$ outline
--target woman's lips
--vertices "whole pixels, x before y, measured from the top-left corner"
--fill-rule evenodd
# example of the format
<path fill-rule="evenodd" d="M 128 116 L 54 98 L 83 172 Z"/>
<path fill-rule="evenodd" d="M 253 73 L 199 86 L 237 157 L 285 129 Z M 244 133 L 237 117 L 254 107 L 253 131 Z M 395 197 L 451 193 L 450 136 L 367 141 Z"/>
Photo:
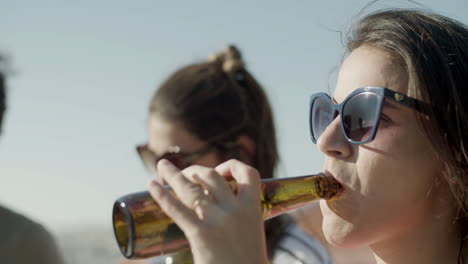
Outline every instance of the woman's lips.
<path fill-rule="evenodd" d="M 342 181 L 336 176 L 337 175 L 327 170 L 325 170 L 324 173 L 325 175 L 333 178 L 341 184 L 343 185 Z"/>
<path fill-rule="evenodd" d="M 345 190 L 344 184 L 336 177 L 329 171 L 325 170 L 324 173 L 327 177 L 329 177 L 333 179 L 330 183 L 332 186 L 329 187 L 336 189 L 337 187 L 338 191 L 337 196 L 341 196 Z"/>

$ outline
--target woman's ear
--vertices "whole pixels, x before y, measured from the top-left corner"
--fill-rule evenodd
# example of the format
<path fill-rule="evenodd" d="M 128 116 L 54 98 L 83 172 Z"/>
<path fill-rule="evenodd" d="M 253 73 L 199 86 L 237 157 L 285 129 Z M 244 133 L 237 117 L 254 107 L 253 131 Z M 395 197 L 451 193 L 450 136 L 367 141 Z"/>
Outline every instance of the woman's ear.
<path fill-rule="evenodd" d="M 256 152 L 256 143 L 250 136 L 244 135 L 240 135 L 237 139 L 237 143 L 240 147 L 240 157 L 241 161 L 247 163 L 248 165 L 252 165 L 253 163 Z"/>

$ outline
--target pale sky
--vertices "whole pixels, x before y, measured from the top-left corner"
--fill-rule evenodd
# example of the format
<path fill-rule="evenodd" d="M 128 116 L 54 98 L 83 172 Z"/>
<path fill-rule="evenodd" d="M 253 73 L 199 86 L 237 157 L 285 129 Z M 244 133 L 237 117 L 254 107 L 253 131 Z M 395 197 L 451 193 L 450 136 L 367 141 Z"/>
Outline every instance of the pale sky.
<path fill-rule="evenodd" d="M 323 157 L 309 140 L 308 123 L 308 99 L 313 92 L 333 90 L 336 73 L 333 69 L 339 65 L 343 51 L 339 31 L 346 32 L 347 27 L 368 1 L 355 0 L 225 1 L 218 0 L 178 1 L 118 1 L 114 0 L 46 1 L 0 0 L 0 50 L 9 55 L 13 72 L 9 82 L 8 99 L 8 110 L 0 143 L 0 203 L 14 208 L 53 229 L 71 229 L 80 224 L 98 225 L 111 228 L 111 211 L 114 200 L 124 194 L 145 189 L 148 177 L 134 149 L 135 144 L 146 141 L 146 111 L 151 96 L 158 85 L 178 67 L 200 60 L 232 43 L 241 49 L 248 68 L 264 86 L 272 103 L 278 131 L 281 160 L 280 177 L 308 174 L 320 171 Z M 418 3 L 468 24 L 467 0 L 426 0 Z M 382 1 L 370 8 L 393 7 L 419 7 L 406 1 Z"/>

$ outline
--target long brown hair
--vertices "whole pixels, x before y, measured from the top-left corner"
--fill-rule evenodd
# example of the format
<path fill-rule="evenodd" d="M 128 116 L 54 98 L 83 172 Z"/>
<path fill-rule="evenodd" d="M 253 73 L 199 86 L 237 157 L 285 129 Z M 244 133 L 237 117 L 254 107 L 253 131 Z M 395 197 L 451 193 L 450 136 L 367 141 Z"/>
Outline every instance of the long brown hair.
<path fill-rule="evenodd" d="M 149 108 L 150 113 L 157 113 L 167 119 L 181 124 L 196 137 L 203 141 L 216 144 L 226 142 L 233 142 L 241 135 L 247 135 L 256 143 L 252 165 L 258 169 L 262 178 L 273 178 L 278 159 L 278 154 L 275 129 L 272 111 L 265 91 L 255 78 L 247 71 L 240 52 L 236 47 L 230 46 L 225 50 L 210 57 L 209 61 L 192 64 L 181 68 L 164 81 L 154 95 Z M 275 248 L 281 237 L 285 224 L 285 218 L 280 217 L 267 221 L 265 227 L 269 256 L 272 257 Z M 240 158 L 240 156 L 225 155 L 222 159 Z"/>
<path fill-rule="evenodd" d="M 468 220 L 468 28 L 463 24 L 451 18 L 429 12 L 419 10 L 398 9 L 380 11 L 369 15 L 359 21 L 350 35 L 347 44 L 348 53 L 362 45 L 368 45 L 383 49 L 389 52 L 399 63 L 405 67 L 409 77 L 409 90 L 413 95 L 422 100 L 430 103 L 430 107 L 424 110 L 429 115 L 429 120 L 422 116 L 420 121 L 438 155 L 443 168 L 442 174 L 450 188 L 459 208 L 457 218 L 462 229 L 462 236 L 467 236 Z"/>

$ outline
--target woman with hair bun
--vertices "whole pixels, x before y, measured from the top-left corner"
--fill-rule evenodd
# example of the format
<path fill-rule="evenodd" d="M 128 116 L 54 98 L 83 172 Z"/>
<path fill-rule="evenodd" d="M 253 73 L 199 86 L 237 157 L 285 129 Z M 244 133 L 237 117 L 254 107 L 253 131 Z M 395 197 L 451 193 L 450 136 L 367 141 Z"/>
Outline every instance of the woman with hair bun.
<path fill-rule="evenodd" d="M 277 143 L 272 111 L 266 93 L 259 83 L 246 68 L 240 52 L 235 46 L 229 46 L 224 50 L 211 56 L 207 62 L 194 63 L 179 69 L 160 85 L 150 103 L 148 121 L 148 143 L 136 147 L 146 167 L 155 175 L 160 183 L 165 183 L 156 168 L 157 162 L 163 159 L 171 161 L 178 169 L 182 170 L 191 165 L 198 165 L 213 168 L 230 159 L 239 160 L 255 168 L 260 172 L 261 178 L 270 178 L 274 177 L 278 159 Z M 285 215 L 265 221 L 264 227 L 268 257 L 272 263 L 332 263 L 326 250 L 318 241 L 302 232 L 292 219 Z M 177 263 L 189 263 L 191 258 L 190 250 L 166 257 L 166 262 Z M 162 258 L 152 259 L 155 264 Z"/>

